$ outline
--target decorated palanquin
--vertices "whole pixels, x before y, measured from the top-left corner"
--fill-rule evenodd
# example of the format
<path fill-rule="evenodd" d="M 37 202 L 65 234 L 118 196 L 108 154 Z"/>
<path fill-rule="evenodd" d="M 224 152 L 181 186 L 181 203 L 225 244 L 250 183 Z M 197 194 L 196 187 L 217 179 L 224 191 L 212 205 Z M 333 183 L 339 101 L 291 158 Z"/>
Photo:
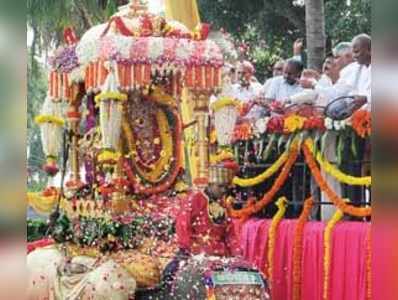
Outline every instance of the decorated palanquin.
<path fill-rule="evenodd" d="M 32 252 L 29 261 L 32 268 L 40 273 L 46 268 L 35 256 L 40 256 L 40 251 L 48 253 L 47 267 L 54 267 L 51 262 L 57 262 L 58 269 L 49 272 L 63 274 L 60 283 L 46 275 L 42 286 L 48 293 L 38 295 L 39 300 L 54 297 L 87 298 L 95 295 L 95 289 L 107 289 L 106 283 L 93 287 L 96 283 L 95 277 L 111 277 L 115 275 L 108 264 L 117 265 L 117 276 L 125 279 L 117 289 L 119 294 L 110 296 L 104 292 L 101 299 L 126 299 L 134 294 L 135 288 L 147 288 L 159 284 L 161 271 L 175 252 L 176 244 L 173 240 L 173 208 L 177 209 L 179 199 L 176 195 L 184 169 L 183 126 L 180 111 L 180 100 L 183 89 L 190 90 L 196 113 L 191 121 L 195 121 L 206 130 L 203 117 L 206 113 L 208 97 L 221 85 L 222 53 L 216 43 L 207 39 L 209 26 L 201 24 L 193 31 L 182 24 L 147 12 L 145 4 L 136 1 L 122 8 L 108 22 L 92 27 L 79 40 L 71 29 L 64 30 L 66 45 L 56 50 L 51 62 L 48 95 L 37 122 L 41 128 L 43 148 L 47 158 L 45 169 L 50 176 L 62 175 L 61 190 L 50 185 L 42 194 L 30 197 L 30 202 L 45 211 L 57 201 L 60 213 L 53 227 L 52 237 L 57 243 Z M 73 285 L 67 274 L 78 274 L 82 278 Z M 206 175 L 207 160 L 204 156 L 200 174 Z M 33 277 L 31 286 L 33 290 L 41 284 Z M 205 153 L 206 142 L 203 138 L 200 150 Z M 66 256 L 73 261 L 60 263 Z M 83 281 L 92 282 L 82 286 Z M 87 256 L 94 259 L 79 259 Z M 86 271 L 95 269 L 94 274 Z"/>
<path fill-rule="evenodd" d="M 147 12 L 145 2 L 133 1 L 121 8 L 108 22 L 92 27 L 79 39 L 71 28 L 65 30 L 65 45 L 56 50 L 51 62 L 48 93 L 41 114 L 35 119 L 40 127 L 43 147 L 46 158 L 44 169 L 52 179 L 44 192 L 28 195 L 29 204 L 40 212 L 47 213 L 55 208 L 51 216 L 49 238 L 29 244 L 28 267 L 30 272 L 29 299 L 133 299 L 137 292 L 158 288 L 162 281 L 162 273 L 178 251 L 178 246 L 174 232 L 174 220 L 187 187 L 184 182 L 193 182 L 197 189 L 207 186 L 209 157 L 208 140 L 209 97 L 221 88 L 221 69 L 224 63 L 223 54 L 218 44 L 208 38 L 209 26 L 201 23 L 192 31 L 181 23 Z M 194 128 L 195 135 L 186 159 L 183 140 L 184 129 Z M 263 282 L 254 281 L 253 286 L 263 286 Z M 187 109 L 193 112 L 187 117 L 184 113 Z M 167 299 L 164 294 L 157 299 Z M 61 184 L 55 185 L 58 177 Z M 191 156 L 197 156 L 193 163 Z"/>

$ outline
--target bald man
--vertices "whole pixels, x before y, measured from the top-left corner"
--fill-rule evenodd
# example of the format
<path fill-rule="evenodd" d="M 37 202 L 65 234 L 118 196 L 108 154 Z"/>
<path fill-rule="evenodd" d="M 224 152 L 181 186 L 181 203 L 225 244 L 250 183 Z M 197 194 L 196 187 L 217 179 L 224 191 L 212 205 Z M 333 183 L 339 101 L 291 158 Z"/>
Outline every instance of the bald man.
<path fill-rule="evenodd" d="M 358 103 L 366 99 L 367 104 L 366 107 L 370 111 L 371 93 L 371 38 L 366 34 L 361 34 L 353 38 L 351 45 L 352 45 L 352 56 L 354 61 L 342 69 L 338 81 L 331 87 L 325 87 L 318 84 L 310 86 L 302 86 L 305 88 L 314 88 L 317 92 L 320 98 L 325 99 L 324 104 L 326 104 L 335 99 L 342 96 L 356 96 Z"/>

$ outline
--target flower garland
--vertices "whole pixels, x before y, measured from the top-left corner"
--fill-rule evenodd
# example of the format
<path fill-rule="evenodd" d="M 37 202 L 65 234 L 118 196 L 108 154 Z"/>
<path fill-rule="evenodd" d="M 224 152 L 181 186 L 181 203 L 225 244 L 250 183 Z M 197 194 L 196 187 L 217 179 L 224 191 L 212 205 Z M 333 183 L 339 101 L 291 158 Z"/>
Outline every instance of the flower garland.
<path fill-rule="evenodd" d="M 302 129 L 303 129 L 306 120 L 307 119 L 303 117 L 298 115 L 291 115 L 284 119 L 284 133 L 294 133 Z"/>
<path fill-rule="evenodd" d="M 277 200 L 276 205 L 278 207 L 278 211 L 277 212 L 272 219 L 268 235 L 269 236 L 268 243 L 268 251 L 267 255 L 268 263 L 268 278 L 270 287 L 272 288 L 273 279 L 274 257 L 276 237 L 278 227 L 286 212 L 287 200 L 285 197 L 282 197 Z"/>
<path fill-rule="evenodd" d="M 329 299 L 329 287 L 330 275 L 331 257 L 332 253 L 331 249 L 332 243 L 332 233 L 335 226 L 339 221 L 343 218 L 344 214 L 341 210 L 337 210 L 333 216 L 327 224 L 324 233 L 324 274 L 323 295 L 323 299 L 325 300 Z"/>
<path fill-rule="evenodd" d="M 371 114 L 369 111 L 365 110 L 358 110 L 352 115 L 351 122 L 352 127 L 354 130 L 360 137 L 365 138 L 371 135 Z"/>
<path fill-rule="evenodd" d="M 98 156 L 98 162 L 104 164 L 115 164 L 120 158 L 122 153 L 110 150 L 103 150 Z"/>
<path fill-rule="evenodd" d="M 341 171 L 335 166 L 333 165 L 324 158 L 323 159 L 321 153 L 317 152 L 316 158 L 319 164 L 324 171 L 329 174 L 335 178 L 340 182 L 345 184 L 352 185 L 371 186 L 371 176 L 361 177 L 356 177 L 349 175 L 346 174 Z M 311 150 L 313 156 L 314 152 L 313 149 L 314 145 L 312 140 L 308 139 L 306 142 L 306 146 Z"/>
<path fill-rule="evenodd" d="M 224 149 L 219 152 L 213 155 L 210 155 L 210 157 L 209 161 L 211 165 L 220 163 L 221 162 L 227 160 L 233 160 L 234 158 L 233 154 L 229 151 Z"/>
<path fill-rule="evenodd" d="M 47 214 L 51 213 L 51 212 L 57 203 L 58 201 L 58 191 L 54 189 L 56 191 L 53 193 L 49 194 L 44 191 L 41 193 L 28 192 L 27 195 L 27 199 L 28 205 L 34 209 L 37 213 L 42 214 Z"/>
<path fill-rule="evenodd" d="M 218 100 L 214 102 L 210 105 L 210 109 L 215 112 L 216 112 L 225 107 L 226 106 L 232 106 L 239 107 L 240 103 L 239 101 L 230 97 L 225 96 L 218 99 Z"/>
<path fill-rule="evenodd" d="M 182 141 L 181 137 L 182 135 L 182 122 L 180 117 L 178 113 L 175 109 L 172 109 L 171 112 L 174 118 L 176 124 L 175 125 L 174 137 L 175 143 L 174 142 L 175 148 L 175 156 L 174 161 L 173 168 L 169 175 L 155 186 L 144 186 L 137 182 L 135 175 L 131 169 L 128 161 L 126 160 L 123 161 L 123 166 L 127 176 L 130 182 L 135 188 L 138 193 L 145 195 L 149 195 L 158 194 L 163 192 L 170 188 L 175 181 L 179 173 L 182 166 L 183 160 L 182 149 L 181 145 Z"/>
<path fill-rule="evenodd" d="M 113 100 L 126 101 L 128 98 L 129 97 L 125 94 L 118 92 L 109 91 L 107 92 L 102 92 L 95 97 L 95 102 L 97 103 L 100 101 L 109 101 Z"/>
<path fill-rule="evenodd" d="M 139 175 L 139 176 L 152 183 L 158 182 L 161 178 L 164 173 L 168 171 L 168 166 L 172 160 L 173 154 L 173 139 L 170 133 L 170 127 L 168 122 L 167 117 L 163 111 L 159 109 L 156 114 L 156 118 L 158 123 L 160 138 L 160 142 L 163 148 L 160 154 L 160 158 L 155 162 L 153 163 L 150 171 L 146 171 L 141 168 L 135 162 L 134 165 L 135 169 Z M 122 124 L 128 143 L 130 149 L 130 153 L 132 156 L 137 153 L 136 144 L 131 128 L 126 120 L 124 119 Z M 134 162 L 134 157 L 131 157 L 133 161 Z"/>
<path fill-rule="evenodd" d="M 244 122 L 244 123 L 236 125 L 234 129 L 233 136 L 233 142 L 240 141 L 245 141 L 249 140 L 252 136 L 253 132 L 253 129 L 250 123 L 248 122 Z"/>
<path fill-rule="evenodd" d="M 343 212 L 350 215 L 359 217 L 363 217 L 370 216 L 372 212 L 372 207 L 356 207 L 348 204 L 335 193 L 330 187 L 322 176 L 310 149 L 305 143 L 302 148 L 304 153 L 305 160 L 310 169 L 313 176 L 316 182 L 320 188 L 328 197 L 334 204 L 336 206 Z"/>
<path fill-rule="evenodd" d="M 57 117 L 53 115 L 39 115 L 35 117 L 35 122 L 38 124 L 48 123 L 52 123 L 60 127 L 64 126 L 65 122 L 63 118 Z"/>
<path fill-rule="evenodd" d="M 295 230 L 293 246 L 293 295 L 292 300 L 301 300 L 301 268 L 302 262 L 303 242 L 304 228 L 310 214 L 313 205 L 313 201 L 312 197 L 305 200 L 303 210 L 297 222 Z"/>
<path fill-rule="evenodd" d="M 278 192 L 285 182 L 289 174 L 292 167 L 297 159 L 299 153 L 296 142 L 290 149 L 289 157 L 284 166 L 281 172 L 271 188 L 263 197 L 260 201 L 248 203 L 248 205 L 240 210 L 236 210 L 229 206 L 228 209 L 229 216 L 233 218 L 247 218 L 263 209 L 266 205 L 270 203 L 277 192 Z"/>
<path fill-rule="evenodd" d="M 237 185 L 241 187 L 250 187 L 259 184 L 263 182 L 272 176 L 281 168 L 283 164 L 285 164 L 288 159 L 290 154 L 288 150 L 286 150 L 273 164 L 262 173 L 252 178 L 246 178 L 234 177 L 233 182 L 233 184 Z"/>

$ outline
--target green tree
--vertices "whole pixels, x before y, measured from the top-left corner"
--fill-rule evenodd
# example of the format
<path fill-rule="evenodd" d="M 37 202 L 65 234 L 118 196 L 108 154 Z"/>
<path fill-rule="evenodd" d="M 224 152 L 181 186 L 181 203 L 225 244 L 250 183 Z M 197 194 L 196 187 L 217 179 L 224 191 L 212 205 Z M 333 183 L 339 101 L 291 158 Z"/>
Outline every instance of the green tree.
<path fill-rule="evenodd" d="M 326 38 L 325 35 L 325 21 L 324 0 L 305 0 L 306 20 L 306 34 L 308 54 L 308 67 L 320 71 L 322 70 L 322 66 L 325 55 Z"/>
<path fill-rule="evenodd" d="M 40 109 L 45 99 L 47 88 L 46 76 L 43 68 L 38 62 L 36 58 L 35 58 L 29 62 L 27 68 L 28 87 L 27 102 L 27 149 L 28 155 L 27 160 L 28 174 L 29 172 L 28 181 L 28 190 L 34 191 L 42 189 L 46 180 L 46 176 L 42 170 L 42 166 L 45 161 L 45 157 L 42 150 L 39 127 L 35 124 L 34 119 L 40 112 Z"/>

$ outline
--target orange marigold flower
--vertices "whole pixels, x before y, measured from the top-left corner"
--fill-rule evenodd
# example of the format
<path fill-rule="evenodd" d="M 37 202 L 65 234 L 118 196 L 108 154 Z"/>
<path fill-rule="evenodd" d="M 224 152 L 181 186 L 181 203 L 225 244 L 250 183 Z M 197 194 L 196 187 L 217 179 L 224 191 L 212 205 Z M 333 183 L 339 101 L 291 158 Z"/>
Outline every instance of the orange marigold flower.
<path fill-rule="evenodd" d="M 352 127 L 357 134 L 361 137 L 364 138 L 371 135 L 371 115 L 369 111 L 363 110 L 358 110 L 353 114 L 351 119 L 352 125 Z"/>

